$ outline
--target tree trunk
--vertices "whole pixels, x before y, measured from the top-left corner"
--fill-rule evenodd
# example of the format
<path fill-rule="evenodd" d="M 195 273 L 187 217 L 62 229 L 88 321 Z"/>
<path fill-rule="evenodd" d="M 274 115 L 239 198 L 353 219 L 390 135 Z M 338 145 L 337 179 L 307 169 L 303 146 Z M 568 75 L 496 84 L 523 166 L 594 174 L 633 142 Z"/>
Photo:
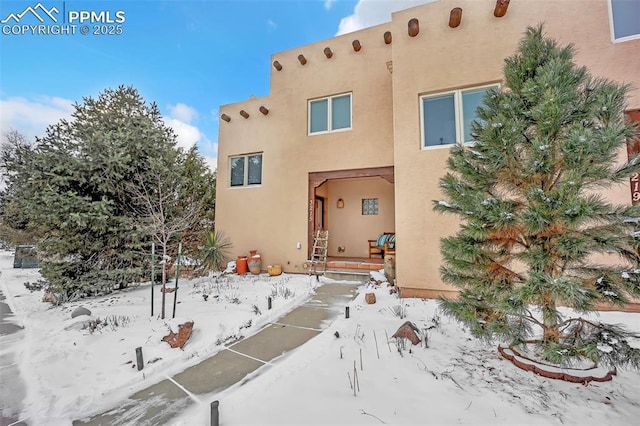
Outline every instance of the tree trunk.
<path fill-rule="evenodd" d="M 556 305 L 552 295 L 548 292 L 544 294 L 541 308 L 542 310 L 544 328 L 543 341 L 546 342 L 559 342 L 559 336 L 560 334 L 558 326 Z"/>

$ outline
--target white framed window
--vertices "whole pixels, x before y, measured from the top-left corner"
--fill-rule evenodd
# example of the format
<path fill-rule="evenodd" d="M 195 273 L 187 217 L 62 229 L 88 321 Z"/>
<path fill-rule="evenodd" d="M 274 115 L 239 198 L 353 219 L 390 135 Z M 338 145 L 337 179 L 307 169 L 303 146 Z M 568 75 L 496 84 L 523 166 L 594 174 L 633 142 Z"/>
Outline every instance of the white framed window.
<path fill-rule="evenodd" d="M 611 33 L 613 42 L 621 42 L 640 38 L 640 0 L 608 0 Z"/>
<path fill-rule="evenodd" d="M 262 153 L 257 153 L 255 154 L 250 154 L 230 157 L 229 169 L 230 180 L 229 182 L 231 187 L 237 187 L 259 185 L 262 183 Z"/>
<path fill-rule="evenodd" d="M 347 93 L 308 101 L 308 135 L 338 131 L 351 130 L 352 111 L 351 104 L 351 93 Z"/>
<path fill-rule="evenodd" d="M 491 89 L 498 89 L 499 85 L 493 84 L 472 88 L 457 90 L 422 96 L 420 98 L 421 130 L 421 148 L 431 148 L 451 145 L 455 143 L 466 143 L 473 142 L 471 135 L 471 124 L 476 118 L 476 108 L 481 105 L 485 93 Z"/>

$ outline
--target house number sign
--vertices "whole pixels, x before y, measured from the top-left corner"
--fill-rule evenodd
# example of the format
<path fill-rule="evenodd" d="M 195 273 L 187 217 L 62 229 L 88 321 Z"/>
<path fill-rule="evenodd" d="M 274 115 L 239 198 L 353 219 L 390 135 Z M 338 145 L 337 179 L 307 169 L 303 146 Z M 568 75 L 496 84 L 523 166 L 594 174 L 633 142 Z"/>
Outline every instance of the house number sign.
<path fill-rule="evenodd" d="M 630 182 L 631 198 L 632 204 L 636 204 L 640 203 L 640 173 L 636 173 L 630 178 Z M 640 139 L 635 140 L 627 140 L 627 150 L 628 158 L 631 159 L 636 155 L 640 154 Z M 640 122 L 640 110 L 636 110 L 632 111 L 626 111 L 627 118 L 631 121 Z"/>

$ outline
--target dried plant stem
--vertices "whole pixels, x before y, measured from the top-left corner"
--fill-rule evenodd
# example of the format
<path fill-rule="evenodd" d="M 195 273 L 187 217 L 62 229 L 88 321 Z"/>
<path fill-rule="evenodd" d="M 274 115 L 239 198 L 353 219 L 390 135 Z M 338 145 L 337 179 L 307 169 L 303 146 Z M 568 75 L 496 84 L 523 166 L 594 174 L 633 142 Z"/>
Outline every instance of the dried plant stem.
<path fill-rule="evenodd" d="M 354 389 L 353 383 L 351 379 L 350 373 L 348 371 L 347 373 L 349 380 L 351 390 L 352 389 Z M 354 395 L 355 397 L 355 393 L 354 391 Z"/>
<path fill-rule="evenodd" d="M 360 348 L 360 366 L 362 372 L 363 370 L 363 361 L 362 352 L 362 348 Z"/>
<path fill-rule="evenodd" d="M 388 334 L 386 330 L 385 329 L 385 334 L 389 350 L 390 354 L 392 351 L 390 345 Z"/>
<path fill-rule="evenodd" d="M 380 358 L 378 344 L 376 334 L 374 329 L 373 333 L 376 347 L 377 357 L 379 360 Z"/>

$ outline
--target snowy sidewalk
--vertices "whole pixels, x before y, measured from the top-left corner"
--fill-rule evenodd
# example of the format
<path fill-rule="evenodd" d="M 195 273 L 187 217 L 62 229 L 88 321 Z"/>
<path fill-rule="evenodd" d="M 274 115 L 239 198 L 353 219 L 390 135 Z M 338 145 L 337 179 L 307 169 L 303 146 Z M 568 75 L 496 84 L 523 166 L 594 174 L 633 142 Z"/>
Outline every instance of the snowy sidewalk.
<path fill-rule="evenodd" d="M 234 343 L 217 354 L 186 370 L 137 393 L 111 410 L 88 419 L 74 421 L 73 425 L 145 425 L 166 424 L 188 407 L 196 402 L 201 402 L 197 396 L 222 390 L 243 380 L 248 375 L 265 366 L 270 366 L 275 359 L 307 342 L 329 326 L 333 320 L 344 313 L 344 308 L 354 297 L 358 283 L 333 282 L 327 283 L 316 289 L 316 294 L 303 304 L 251 336 Z"/>

